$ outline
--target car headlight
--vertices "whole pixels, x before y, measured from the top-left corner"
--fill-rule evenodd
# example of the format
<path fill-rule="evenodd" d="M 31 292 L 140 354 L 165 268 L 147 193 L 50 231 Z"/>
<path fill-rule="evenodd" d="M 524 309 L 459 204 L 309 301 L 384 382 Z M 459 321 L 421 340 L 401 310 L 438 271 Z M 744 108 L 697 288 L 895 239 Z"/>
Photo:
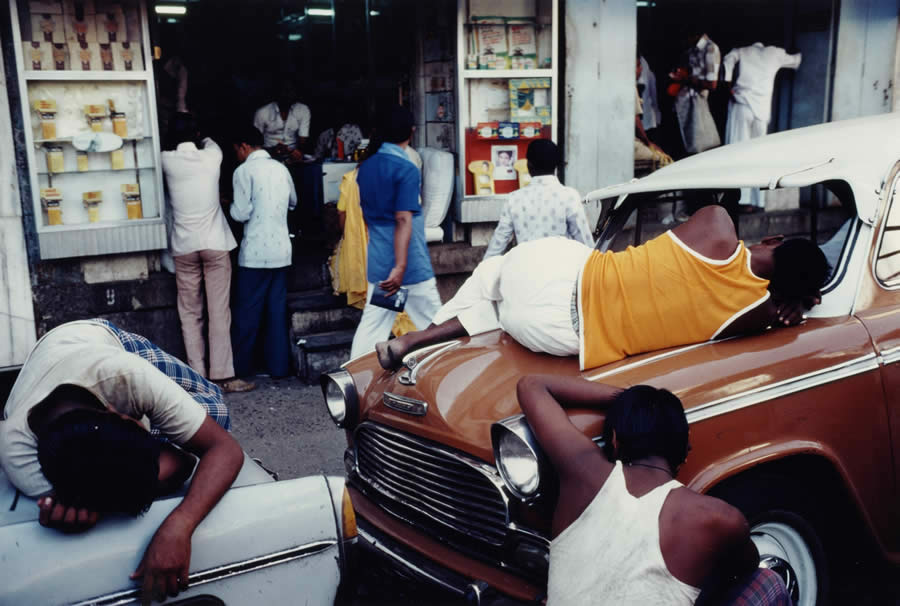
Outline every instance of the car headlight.
<path fill-rule="evenodd" d="M 332 419 L 338 427 L 345 427 L 354 425 L 358 409 L 358 398 L 354 382 L 350 373 L 345 370 L 339 370 L 321 375 L 320 381 L 325 402 Z"/>
<path fill-rule="evenodd" d="M 523 501 L 532 501 L 540 496 L 541 480 L 548 468 L 545 458 L 534 436 L 523 415 L 516 415 L 493 424 L 491 430 L 492 442 L 495 460 L 499 472 L 505 484 L 512 494 Z"/>

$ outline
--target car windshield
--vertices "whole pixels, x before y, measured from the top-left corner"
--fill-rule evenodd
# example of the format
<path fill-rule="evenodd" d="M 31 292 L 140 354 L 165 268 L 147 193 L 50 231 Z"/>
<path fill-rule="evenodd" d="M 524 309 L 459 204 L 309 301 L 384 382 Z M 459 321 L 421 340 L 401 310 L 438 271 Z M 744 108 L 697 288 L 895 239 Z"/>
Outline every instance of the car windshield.
<path fill-rule="evenodd" d="M 765 190 L 765 209 L 749 212 L 737 203 L 740 197 L 740 189 L 711 189 L 658 191 L 629 194 L 618 209 L 614 209 L 616 198 L 603 199 L 601 213 L 597 225 L 597 249 L 603 251 L 620 251 L 631 245 L 639 245 L 686 221 L 693 212 L 704 206 L 715 204 L 725 206 L 735 223 L 738 235 L 747 245 L 752 245 L 771 235 L 783 235 L 788 238 L 803 237 L 815 241 L 823 250 L 831 268 L 831 274 L 824 292 L 830 290 L 837 281 L 845 251 L 857 228 L 857 215 L 851 187 L 844 181 L 833 180 L 808 186 Z"/>

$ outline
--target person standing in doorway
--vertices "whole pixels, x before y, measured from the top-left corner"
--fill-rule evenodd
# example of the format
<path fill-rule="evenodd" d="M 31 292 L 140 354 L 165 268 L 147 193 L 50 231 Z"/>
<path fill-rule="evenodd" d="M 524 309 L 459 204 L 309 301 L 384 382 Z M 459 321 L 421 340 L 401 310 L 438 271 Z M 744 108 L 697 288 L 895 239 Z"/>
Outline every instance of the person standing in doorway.
<path fill-rule="evenodd" d="M 202 376 L 213 380 L 227 393 L 253 390 L 254 385 L 235 377 L 230 331 L 231 327 L 230 293 L 232 269 L 229 251 L 237 246 L 219 202 L 219 181 L 222 151 L 212 139 L 200 137 L 196 121 L 190 113 L 175 114 L 171 124 L 170 143 L 175 149 L 162 152 L 162 164 L 174 220 L 171 242 L 178 294 L 177 304 L 188 364 Z M 208 365 L 206 356 L 207 342 L 203 333 L 204 285 L 206 296 L 206 309 L 208 316 L 209 352 Z"/>
<path fill-rule="evenodd" d="M 367 297 L 361 320 L 353 339 L 350 357 L 356 357 L 375 350 L 375 344 L 389 336 L 397 312 L 373 305 L 371 299 L 376 287 L 392 298 L 402 287 L 408 290 L 405 309 L 416 326 L 428 326 L 441 304 L 425 238 L 424 219 L 419 202 L 421 173 L 406 153 L 413 130 L 413 116 L 405 107 L 393 106 L 381 120 L 377 134 L 382 143 L 377 152 L 359 167 L 357 177 L 363 214 L 369 235 L 367 250 Z"/>
<path fill-rule="evenodd" d="M 284 82 L 278 92 L 276 100 L 261 107 L 254 114 L 253 125 L 263 136 L 263 147 L 276 159 L 290 163 L 302 162 L 302 149 L 309 135 L 311 113 L 308 106 L 295 100 L 297 96 L 294 86 L 288 82 Z"/>
<path fill-rule="evenodd" d="M 232 328 L 235 369 L 237 376 L 246 376 L 253 370 L 252 358 L 261 323 L 264 319 L 264 344 L 266 367 L 270 376 L 277 378 L 288 375 L 290 352 L 286 303 L 288 269 L 291 263 L 292 249 L 287 223 L 287 212 L 298 204 L 291 175 L 282 163 L 275 161 L 263 148 L 263 136 L 255 127 L 247 126 L 240 130 L 232 139 L 240 166 L 235 170 L 233 178 L 233 200 L 230 211 L 232 219 L 246 224 L 238 258 L 239 265 L 234 292 L 234 320 Z"/>

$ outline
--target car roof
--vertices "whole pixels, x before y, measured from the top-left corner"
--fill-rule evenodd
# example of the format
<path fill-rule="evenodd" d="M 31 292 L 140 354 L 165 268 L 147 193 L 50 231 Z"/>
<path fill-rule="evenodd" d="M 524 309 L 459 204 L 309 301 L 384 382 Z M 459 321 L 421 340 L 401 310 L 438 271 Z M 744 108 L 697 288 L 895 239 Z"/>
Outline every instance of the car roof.
<path fill-rule="evenodd" d="M 714 189 L 741 187 L 756 187 L 765 188 L 805 186 L 831 179 L 841 179 L 849 182 L 855 191 L 879 192 L 889 170 L 900 157 L 900 111 L 876 116 L 829 123 L 787 131 L 720 147 L 684 159 L 662 168 L 643 178 L 595 190 L 586 196 L 587 200 L 605 199 L 633 193 L 682 189 Z M 877 200 L 873 195 L 857 201 L 857 210 L 860 217 L 871 222 L 875 216 Z"/>

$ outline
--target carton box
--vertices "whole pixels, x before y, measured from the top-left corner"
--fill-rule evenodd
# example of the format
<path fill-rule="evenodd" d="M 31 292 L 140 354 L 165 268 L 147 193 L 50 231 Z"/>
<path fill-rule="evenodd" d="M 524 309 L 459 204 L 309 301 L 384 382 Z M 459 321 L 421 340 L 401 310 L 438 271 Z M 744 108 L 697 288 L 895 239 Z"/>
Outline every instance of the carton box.
<path fill-rule="evenodd" d="M 128 41 L 127 26 L 124 13 L 121 6 L 113 4 L 98 8 L 102 11 L 96 14 L 96 28 L 98 41 L 105 44 L 109 43 Z"/>
<path fill-rule="evenodd" d="M 84 43 L 97 43 L 96 19 L 94 15 L 81 15 L 81 17 L 73 14 L 65 14 L 64 19 L 66 38 L 67 42 Z"/>
<path fill-rule="evenodd" d="M 81 43 L 69 42 L 70 68 L 74 71 L 98 71 L 102 69 L 102 64 L 100 56 L 100 47 L 98 43 Z"/>
<path fill-rule="evenodd" d="M 37 41 L 57 43 L 63 43 L 66 41 L 63 18 L 62 14 L 48 13 L 32 13 L 31 17 L 32 21 L 32 40 Z"/>

